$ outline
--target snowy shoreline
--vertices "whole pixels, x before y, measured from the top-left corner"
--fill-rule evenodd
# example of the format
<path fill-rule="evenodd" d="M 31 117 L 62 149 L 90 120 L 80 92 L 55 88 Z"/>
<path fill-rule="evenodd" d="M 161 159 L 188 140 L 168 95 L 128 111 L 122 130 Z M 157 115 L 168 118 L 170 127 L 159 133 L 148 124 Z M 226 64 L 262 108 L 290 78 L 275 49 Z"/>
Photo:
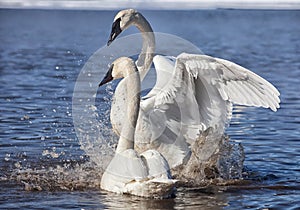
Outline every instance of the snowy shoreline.
<path fill-rule="evenodd" d="M 190 0 L 186 1 L 180 0 L 165 0 L 161 1 L 157 0 L 120 0 L 114 1 L 104 0 L 100 1 L 92 0 L 83 1 L 77 0 L 73 0 L 69 1 L 65 0 L 38 0 L 34 1 L 30 0 L 0 0 L 0 8 L 7 8 L 40 9 L 72 9 L 95 10 L 112 10 L 124 8 L 136 8 L 146 10 L 154 10 L 158 9 L 167 10 L 181 10 L 204 9 L 265 9 L 296 10 L 300 9 L 300 0 L 293 0 L 285 1 L 281 0 L 277 1 L 267 0 L 262 1 L 254 0 L 241 1 L 231 0 L 208 1 Z"/>

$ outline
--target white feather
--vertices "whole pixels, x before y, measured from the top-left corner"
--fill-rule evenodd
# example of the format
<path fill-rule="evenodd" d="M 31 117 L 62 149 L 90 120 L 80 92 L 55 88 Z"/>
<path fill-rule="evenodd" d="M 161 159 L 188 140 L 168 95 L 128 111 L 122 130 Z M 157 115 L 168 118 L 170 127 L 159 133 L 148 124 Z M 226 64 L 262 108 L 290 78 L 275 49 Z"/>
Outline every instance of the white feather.
<path fill-rule="evenodd" d="M 146 74 L 150 67 L 153 59 L 157 73 L 157 80 L 155 86 L 141 102 L 141 109 L 138 120 L 135 136 L 137 140 L 135 145 L 139 151 L 144 151 L 147 149 L 155 149 L 165 157 L 171 168 L 183 164 L 185 159 L 189 156 L 191 150 L 190 146 L 197 138 L 199 134 L 211 126 L 217 134 L 222 134 L 227 126 L 232 116 L 232 105 L 236 104 L 269 108 L 274 111 L 278 110 L 280 101 L 279 96 L 279 92 L 273 85 L 254 73 L 236 64 L 226 60 L 209 56 L 183 53 L 179 55 L 176 59 L 162 56 L 156 56 L 153 58 L 155 46 L 155 42 L 153 34 L 144 32 L 152 32 L 150 25 L 144 17 L 140 15 L 138 22 L 136 18 L 131 19 L 141 32 L 143 36 L 143 46 L 142 51 L 137 61 L 141 78 Z M 111 120 L 114 131 L 119 135 L 122 129 L 123 123 L 126 118 L 123 106 L 127 103 L 127 93 L 122 80 L 117 87 L 112 104 L 111 115 Z"/>

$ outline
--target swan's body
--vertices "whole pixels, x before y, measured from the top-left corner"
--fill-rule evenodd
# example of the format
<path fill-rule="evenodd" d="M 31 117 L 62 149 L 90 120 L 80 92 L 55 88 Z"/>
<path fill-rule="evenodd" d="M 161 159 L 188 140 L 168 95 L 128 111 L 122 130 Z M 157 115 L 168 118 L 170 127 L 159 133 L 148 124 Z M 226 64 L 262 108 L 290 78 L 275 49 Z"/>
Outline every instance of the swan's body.
<path fill-rule="evenodd" d="M 171 168 L 183 164 L 192 152 L 190 146 L 202 132 L 209 128 L 213 128 L 213 132 L 222 135 L 231 118 L 232 112 L 232 104 L 269 108 L 275 112 L 279 107 L 280 99 L 278 90 L 271 84 L 256 74 L 240 66 L 229 61 L 204 55 L 198 55 L 183 53 L 173 60 L 163 56 L 155 56 L 153 60 L 153 55 L 155 46 L 154 36 L 147 32 L 152 32 L 150 25 L 144 17 L 135 10 L 130 9 L 119 12 L 116 16 L 109 43 L 113 41 L 117 35 L 130 26 L 135 25 L 141 32 L 144 40 L 142 51 L 137 63 L 142 63 L 143 66 L 137 65 L 139 72 L 145 75 L 149 69 L 152 61 L 153 61 L 156 69 L 158 78 L 155 86 L 152 90 L 141 102 L 141 108 L 135 135 L 138 137 L 136 143 L 136 148 L 140 151 L 153 148 L 160 152 L 166 158 Z M 127 94 L 121 83 L 117 87 L 112 105 L 111 114 L 111 120 L 114 131 L 119 135 L 123 129 L 123 121 L 126 116 L 119 113 L 126 104 Z M 166 71 L 168 76 L 160 78 L 160 75 L 166 74 Z M 115 30 L 116 26 L 119 30 Z"/>
<path fill-rule="evenodd" d="M 123 127 L 118 144 L 115 155 L 103 175 L 101 181 L 101 188 L 108 191 L 119 193 L 124 193 L 147 197 L 167 197 L 171 194 L 174 187 L 175 181 L 171 179 L 169 165 L 162 155 L 157 150 L 148 150 L 140 155 L 134 150 L 134 133 L 139 111 L 140 99 L 140 77 L 137 68 L 131 59 L 122 57 L 116 60 L 112 65 L 110 70 L 100 85 L 102 85 L 113 79 L 121 78 L 125 77 L 124 82 L 127 94 L 130 100 L 127 103 L 127 109 L 123 110 L 127 115 L 128 119 L 123 125 Z"/>

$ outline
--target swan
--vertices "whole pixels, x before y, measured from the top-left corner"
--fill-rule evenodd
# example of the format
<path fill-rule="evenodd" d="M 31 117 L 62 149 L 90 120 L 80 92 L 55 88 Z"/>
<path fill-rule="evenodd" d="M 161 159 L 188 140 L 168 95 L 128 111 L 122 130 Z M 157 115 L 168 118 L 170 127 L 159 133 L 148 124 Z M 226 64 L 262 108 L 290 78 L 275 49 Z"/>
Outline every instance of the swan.
<path fill-rule="evenodd" d="M 141 75 L 141 80 L 143 80 L 153 61 L 157 74 L 157 80 L 155 85 L 151 91 L 141 100 L 139 116 L 135 135 L 139 137 L 135 144 L 137 150 L 140 151 L 153 148 L 160 152 L 167 160 L 171 168 L 182 165 L 190 158 L 192 152 L 191 148 L 199 136 L 209 129 L 217 136 L 222 136 L 226 128 L 229 124 L 232 114 L 233 104 L 269 108 L 275 113 L 280 106 L 279 91 L 270 83 L 258 75 L 243 67 L 230 61 L 205 55 L 183 53 L 175 58 L 158 55 L 154 56 L 155 46 L 155 40 L 152 28 L 149 23 L 143 15 L 134 9 L 128 9 L 118 12 L 114 19 L 108 43 L 109 46 L 121 32 L 133 25 L 137 27 L 142 34 L 143 42 L 142 50 L 136 62 L 137 68 Z M 110 118 L 114 132 L 119 135 L 122 130 L 125 115 L 120 112 L 126 101 L 126 92 L 121 81 L 117 87 L 113 99 Z M 163 72 L 170 73 L 166 76 Z"/>
<path fill-rule="evenodd" d="M 115 155 L 108 166 L 103 175 L 101 181 L 101 188 L 105 190 L 117 193 L 122 193 L 135 195 L 145 197 L 169 197 L 173 192 L 176 181 L 171 178 L 169 165 L 162 155 L 157 150 L 147 150 L 139 155 L 134 149 L 134 133 L 139 111 L 140 101 L 140 93 L 141 89 L 140 82 L 140 77 L 137 68 L 132 59 L 125 57 L 121 57 L 114 61 L 106 75 L 99 85 L 101 86 L 114 79 L 123 78 L 124 83 L 127 90 L 127 95 L 130 99 L 127 103 L 125 112 L 127 113 L 128 119 L 123 125 L 123 128 L 117 146 Z"/>

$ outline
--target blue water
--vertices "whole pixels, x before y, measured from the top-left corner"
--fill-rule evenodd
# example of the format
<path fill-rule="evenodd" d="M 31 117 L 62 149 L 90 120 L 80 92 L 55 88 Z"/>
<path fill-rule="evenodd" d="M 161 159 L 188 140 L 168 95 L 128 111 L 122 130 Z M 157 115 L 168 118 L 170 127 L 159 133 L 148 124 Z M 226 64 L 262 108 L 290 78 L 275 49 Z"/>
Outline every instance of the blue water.
<path fill-rule="evenodd" d="M 187 11 L 143 11 L 155 31 L 177 35 L 195 44 L 206 54 L 230 60 L 248 68 L 265 78 L 276 86 L 281 93 L 281 108 L 275 113 L 264 109 L 235 107 L 231 126 L 226 132 L 237 142 L 241 142 L 246 153 L 244 181 L 239 184 L 223 186 L 212 186 L 197 188 L 179 188 L 175 199 L 155 200 L 113 194 L 100 190 L 96 166 L 89 162 L 89 158 L 80 146 L 74 130 L 72 115 L 72 94 L 77 77 L 84 64 L 95 51 L 106 44 L 115 11 L 2 10 L 0 12 L 0 100 L 1 104 L 0 115 L 0 209 L 14 208 L 29 209 L 56 209 L 60 208 L 79 209 L 127 208 L 138 209 L 198 209 L 295 209 L 300 207 L 300 99 L 299 95 L 300 69 L 300 11 L 211 10 Z M 129 29 L 124 35 L 138 31 L 135 29 Z"/>

